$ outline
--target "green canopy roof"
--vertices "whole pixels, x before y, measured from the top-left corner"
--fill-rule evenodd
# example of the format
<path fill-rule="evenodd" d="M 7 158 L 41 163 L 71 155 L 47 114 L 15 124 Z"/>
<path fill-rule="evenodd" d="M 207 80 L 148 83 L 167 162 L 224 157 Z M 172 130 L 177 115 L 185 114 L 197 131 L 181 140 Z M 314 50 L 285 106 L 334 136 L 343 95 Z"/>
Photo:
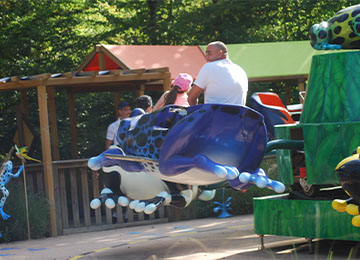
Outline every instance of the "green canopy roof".
<path fill-rule="evenodd" d="M 312 48 L 309 41 L 293 41 L 291 42 L 279 42 L 259 43 L 237 44 L 227 44 L 230 59 L 235 63 L 241 66 L 246 72 L 250 81 L 260 81 L 303 78 L 307 78 L 310 70 L 311 61 L 313 55 L 325 53 L 330 51 L 319 51 Z M 202 50 L 206 50 L 206 46 L 202 46 Z"/>

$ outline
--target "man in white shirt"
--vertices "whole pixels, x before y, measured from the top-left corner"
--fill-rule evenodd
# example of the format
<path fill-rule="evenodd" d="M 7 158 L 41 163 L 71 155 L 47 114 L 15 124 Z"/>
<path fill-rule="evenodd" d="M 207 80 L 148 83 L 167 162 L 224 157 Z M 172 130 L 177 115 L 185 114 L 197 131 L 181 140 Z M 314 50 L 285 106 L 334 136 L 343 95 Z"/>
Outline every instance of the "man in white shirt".
<path fill-rule="evenodd" d="M 106 138 L 105 150 L 108 150 L 109 146 L 113 144 L 117 144 L 116 137 L 116 136 L 120 123 L 121 120 L 129 117 L 131 112 L 131 108 L 129 103 L 125 101 L 123 101 L 119 103 L 118 108 L 118 112 L 119 116 L 118 120 L 112 123 L 108 126 Z"/>
<path fill-rule="evenodd" d="M 228 51 L 226 45 L 219 41 L 209 43 L 206 49 L 206 58 L 207 62 L 201 69 L 188 95 L 188 103 L 195 106 L 198 102 L 198 98 L 203 91 L 205 99 L 203 103 L 233 104 L 236 105 L 245 105 L 248 88 L 248 79 L 244 70 L 238 65 L 233 63 L 228 57 Z"/>
<path fill-rule="evenodd" d="M 121 120 L 129 117 L 131 113 L 131 108 L 129 102 L 123 101 L 118 104 L 118 116 L 119 114 L 118 120 L 114 122 L 109 125 L 107 130 L 106 139 L 105 150 L 109 149 L 110 145 L 115 144 L 116 146 L 117 142 L 116 137 Z M 104 174 L 104 185 L 109 188 L 116 194 L 121 194 L 120 187 L 120 174 L 115 171 L 108 173 Z M 126 207 L 122 207 L 123 219 L 124 222 L 127 222 L 128 218 L 127 209 Z M 113 211 L 112 218 L 113 223 L 117 223 L 117 216 L 116 211 Z"/>

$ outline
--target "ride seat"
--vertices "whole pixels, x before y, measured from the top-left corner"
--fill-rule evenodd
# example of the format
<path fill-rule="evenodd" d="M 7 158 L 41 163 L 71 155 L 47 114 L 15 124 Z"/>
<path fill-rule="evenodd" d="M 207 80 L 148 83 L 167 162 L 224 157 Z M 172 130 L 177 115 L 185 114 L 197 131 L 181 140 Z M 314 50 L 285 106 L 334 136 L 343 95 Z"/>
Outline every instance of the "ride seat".
<path fill-rule="evenodd" d="M 280 98 L 276 93 L 266 92 L 256 92 L 251 96 L 250 103 L 251 107 L 259 112 L 264 116 L 264 120 L 268 131 L 268 136 L 270 139 L 274 139 L 274 125 L 283 124 L 292 124 L 296 123 L 292 117 L 288 110 L 282 102 Z"/>

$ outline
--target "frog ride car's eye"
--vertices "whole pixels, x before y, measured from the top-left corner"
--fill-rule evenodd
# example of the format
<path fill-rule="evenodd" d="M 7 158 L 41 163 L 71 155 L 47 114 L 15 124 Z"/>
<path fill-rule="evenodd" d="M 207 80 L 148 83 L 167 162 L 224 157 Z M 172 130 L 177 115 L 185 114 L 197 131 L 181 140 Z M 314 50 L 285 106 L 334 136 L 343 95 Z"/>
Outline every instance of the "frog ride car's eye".
<path fill-rule="evenodd" d="M 320 30 L 318 33 L 318 35 L 319 39 L 323 39 L 327 37 L 327 32 L 324 30 Z"/>
<path fill-rule="evenodd" d="M 355 28 L 357 33 L 360 33 L 360 24 L 356 24 Z"/>

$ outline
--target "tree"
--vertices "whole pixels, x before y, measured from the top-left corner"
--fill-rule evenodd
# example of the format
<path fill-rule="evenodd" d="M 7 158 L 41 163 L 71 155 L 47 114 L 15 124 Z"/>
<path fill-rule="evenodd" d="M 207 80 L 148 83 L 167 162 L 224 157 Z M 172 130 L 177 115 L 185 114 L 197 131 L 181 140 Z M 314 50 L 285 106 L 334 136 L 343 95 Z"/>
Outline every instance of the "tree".
<path fill-rule="evenodd" d="M 178 45 L 204 45 L 215 40 L 220 40 L 226 43 L 241 43 L 307 40 L 311 25 L 330 18 L 338 11 L 347 6 L 360 3 L 360 0 L 355 1 L 341 0 L 334 1 L 320 0 L 214 0 L 210 1 L 198 0 L 130 0 L 126 1 L 108 0 L 0 0 L 0 78 L 14 75 L 23 76 L 44 73 L 53 73 L 71 71 L 76 69 L 96 44 L 155 44 Z M 82 156 L 92 154 L 91 150 L 103 145 L 86 139 L 89 134 L 86 129 L 98 127 L 91 118 L 96 117 L 104 126 L 96 132 L 100 133 L 113 119 L 112 107 L 113 99 L 109 93 L 77 96 L 78 102 L 77 106 L 79 125 L 79 139 Z M 0 110 L 5 112 L 0 115 L 0 121 L 3 127 L 0 131 L 0 155 L 4 154 L 8 151 L 16 126 L 14 107 L 20 102 L 19 93 L 1 92 L 0 97 Z M 57 102 L 58 124 L 62 157 L 69 154 L 67 131 L 68 118 L 65 93 L 57 92 L 55 97 L 61 102 Z M 297 84 L 289 81 L 280 83 L 252 84 L 250 89 L 273 90 L 281 96 L 285 95 L 284 84 Z M 36 91 L 29 91 L 30 120 L 38 127 L 37 100 Z M 298 100 L 294 91 L 293 101 Z M 135 97 L 131 94 L 127 97 L 131 100 Z M 101 139 L 91 135 L 92 140 Z"/>

